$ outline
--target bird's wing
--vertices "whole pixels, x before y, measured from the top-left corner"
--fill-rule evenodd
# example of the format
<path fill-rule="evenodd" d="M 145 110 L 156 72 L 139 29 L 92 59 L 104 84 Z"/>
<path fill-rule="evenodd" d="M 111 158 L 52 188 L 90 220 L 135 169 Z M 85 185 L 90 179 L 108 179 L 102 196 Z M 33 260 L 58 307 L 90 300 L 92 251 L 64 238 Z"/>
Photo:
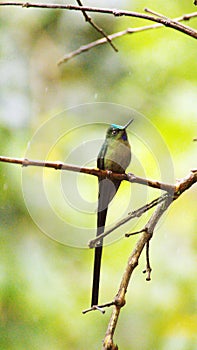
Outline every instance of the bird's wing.
<path fill-rule="evenodd" d="M 97 167 L 102 170 L 106 169 L 105 168 L 104 160 L 105 158 L 106 153 L 108 148 L 108 144 L 107 141 L 105 141 L 101 148 L 97 158 Z"/>

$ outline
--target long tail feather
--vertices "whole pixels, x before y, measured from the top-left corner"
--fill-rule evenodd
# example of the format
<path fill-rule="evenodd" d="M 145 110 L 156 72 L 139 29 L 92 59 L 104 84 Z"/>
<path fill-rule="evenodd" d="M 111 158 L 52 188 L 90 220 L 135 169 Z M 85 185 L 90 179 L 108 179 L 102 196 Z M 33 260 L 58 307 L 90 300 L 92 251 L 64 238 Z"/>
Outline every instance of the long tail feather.
<path fill-rule="evenodd" d="M 99 201 L 98 205 L 97 224 L 97 236 L 103 233 L 104 232 L 108 206 L 110 202 L 119 188 L 120 183 L 119 181 L 113 182 L 106 179 L 104 180 L 99 181 Z M 103 244 L 103 240 L 99 242 L 99 246 L 95 248 L 94 261 L 94 271 L 93 276 L 92 293 L 92 297 L 91 306 L 96 305 L 98 305 L 99 286 L 100 278 L 101 261 L 102 255 Z"/>
<path fill-rule="evenodd" d="M 103 241 L 101 241 L 99 247 L 97 247 L 95 248 L 94 259 L 94 267 L 93 278 L 92 293 L 92 297 L 91 306 L 96 305 L 98 304 L 99 286 L 100 280 L 100 276 L 101 262 L 103 246 L 102 247 Z M 107 207 L 104 211 L 98 212 L 97 221 L 97 236 L 104 232 L 105 223 L 106 219 L 107 211 Z"/>

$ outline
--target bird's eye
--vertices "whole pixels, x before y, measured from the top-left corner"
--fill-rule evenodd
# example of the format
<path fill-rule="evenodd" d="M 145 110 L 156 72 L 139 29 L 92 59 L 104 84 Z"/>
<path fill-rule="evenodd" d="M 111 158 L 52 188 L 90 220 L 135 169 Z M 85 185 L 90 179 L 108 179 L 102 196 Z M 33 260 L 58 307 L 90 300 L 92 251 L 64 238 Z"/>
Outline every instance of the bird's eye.
<path fill-rule="evenodd" d="M 112 131 L 112 135 L 114 135 L 118 134 L 118 130 L 114 129 Z"/>

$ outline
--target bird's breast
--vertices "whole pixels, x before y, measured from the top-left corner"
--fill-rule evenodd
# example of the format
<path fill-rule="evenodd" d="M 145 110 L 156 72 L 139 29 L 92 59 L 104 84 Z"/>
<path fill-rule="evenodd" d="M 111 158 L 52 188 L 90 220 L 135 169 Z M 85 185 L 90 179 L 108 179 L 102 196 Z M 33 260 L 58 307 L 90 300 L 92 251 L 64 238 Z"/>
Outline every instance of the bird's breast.
<path fill-rule="evenodd" d="M 120 173 L 125 172 L 125 171 L 129 164 L 131 160 L 131 153 L 130 146 L 128 142 L 117 142 L 114 144 L 109 144 L 105 156 L 104 166 L 105 168 L 114 172 Z"/>

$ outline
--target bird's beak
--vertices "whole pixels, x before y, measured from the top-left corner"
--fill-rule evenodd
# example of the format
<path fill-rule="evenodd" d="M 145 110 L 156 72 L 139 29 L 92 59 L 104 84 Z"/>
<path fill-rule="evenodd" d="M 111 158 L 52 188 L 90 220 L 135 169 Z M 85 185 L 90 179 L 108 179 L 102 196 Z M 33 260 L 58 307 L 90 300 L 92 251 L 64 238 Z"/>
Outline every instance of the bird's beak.
<path fill-rule="evenodd" d="M 131 119 L 123 128 L 124 130 L 132 123 L 134 119 Z"/>

